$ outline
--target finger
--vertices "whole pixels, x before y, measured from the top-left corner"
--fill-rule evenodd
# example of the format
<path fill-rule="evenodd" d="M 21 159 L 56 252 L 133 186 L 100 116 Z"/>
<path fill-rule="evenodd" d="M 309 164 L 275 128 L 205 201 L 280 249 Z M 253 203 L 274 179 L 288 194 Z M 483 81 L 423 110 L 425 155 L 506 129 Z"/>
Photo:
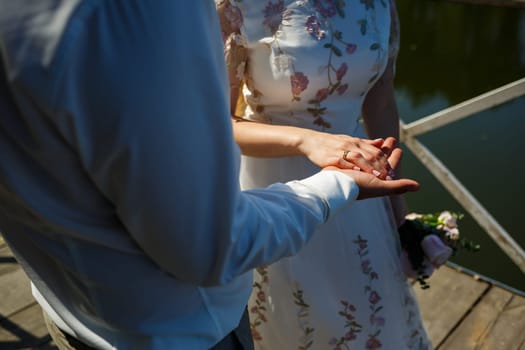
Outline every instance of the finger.
<path fill-rule="evenodd" d="M 410 179 L 397 179 L 399 180 L 385 181 L 384 184 L 385 188 L 389 191 L 392 191 L 391 194 L 402 194 L 408 192 L 415 192 L 419 190 L 420 186 L 418 182 L 414 180 Z"/>
<path fill-rule="evenodd" d="M 376 139 L 372 139 L 374 140 L 368 139 L 363 139 L 362 141 L 367 144 L 374 145 L 372 146 L 380 148 L 383 144 L 386 141 L 382 138 L 378 138 Z"/>
<path fill-rule="evenodd" d="M 400 164 L 402 157 L 403 152 L 402 149 L 398 148 L 395 148 L 390 154 L 390 155 L 388 158 L 388 162 L 393 170 L 395 171 Z"/>
<path fill-rule="evenodd" d="M 370 144 L 362 143 L 358 152 L 346 152 L 346 160 L 354 164 L 366 172 L 372 174 L 384 180 L 390 174 L 392 170 L 387 158 L 388 156 L 379 148 Z"/>
<path fill-rule="evenodd" d="M 376 179 L 373 181 L 359 181 L 355 178 L 358 176 L 352 176 L 358 184 L 360 189 L 357 199 L 363 199 L 382 196 L 387 196 L 406 193 L 407 192 L 414 192 L 419 190 L 419 183 L 413 180 L 407 179 L 403 179 L 388 181 L 384 181 Z"/>
<path fill-rule="evenodd" d="M 347 169 L 351 169 L 358 170 L 353 167 L 357 167 L 360 170 L 370 174 L 374 174 L 376 176 L 381 175 L 381 173 L 374 165 L 372 160 L 366 160 L 362 153 L 358 152 L 351 151 L 346 153 L 344 159 L 342 159 L 345 163 L 343 164 L 351 164 L 352 166 L 348 165 L 343 168 Z"/>
<path fill-rule="evenodd" d="M 378 149 L 375 149 L 369 152 L 363 152 L 362 155 L 363 161 L 373 169 L 369 172 L 381 179 L 386 179 L 387 176 L 392 173 L 392 169 L 388 161 L 388 156 Z"/>
<path fill-rule="evenodd" d="M 353 163 L 342 158 L 338 160 L 338 167 L 342 169 L 350 169 L 358 171 L 361 171 L 362 169 L 360 167 Z"/>
<path fill-rule="evenodd" d="M 384 152 L 388 157 L 394 149 L 398 147 L 398 143 L 396 139 L 392 137 L 387 137 L 389 138 L 386 138 L 382 145 L 380 147 L 383 152 Z"/>
<path fill-rule="evenodd" d="M 410 179 L 403 179 L 387 181 L 378 179 L 378 178 L 370 174 L 353 170 L 337 169 L 339 171 L 353 178 L 359 187 L 358 199 L 362 199 L 383 196 L 387 196 L 409 192 L 417 191 L 419 188 L 419 183 Z"/>

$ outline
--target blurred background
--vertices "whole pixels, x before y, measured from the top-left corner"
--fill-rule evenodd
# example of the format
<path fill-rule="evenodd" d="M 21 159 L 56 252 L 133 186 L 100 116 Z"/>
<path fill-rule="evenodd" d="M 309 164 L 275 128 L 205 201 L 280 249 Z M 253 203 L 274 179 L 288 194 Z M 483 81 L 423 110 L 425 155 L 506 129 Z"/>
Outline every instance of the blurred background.
<path fill-rule="evenodd" d="M 525 9 L 466 4 L 456 2 L 421 0 L 396 0 L 401 26 L 401 48 L 397 64 L 396 93 L 401 119 L 408 123 L 509 83 L 525 77 Z M 419 140 L 439 158 L 521 246 L 525 248 L 525 97 L 521 97 L 420 136 Z M 525 276 L 491 239 L 415 157 L 405 148 L 403 171 L 406 176 L 416 178 L 423 185 L 419 192 L 407 195 L 409 210 L 424 213 L 447 209 L 465 213 L 465 217 L 459 222 L 461 235 L 481 243 L 481 252 L 474 254 L 464 252 L 453 258 L 453 262 L 521 290 L 525 292 Z"/>

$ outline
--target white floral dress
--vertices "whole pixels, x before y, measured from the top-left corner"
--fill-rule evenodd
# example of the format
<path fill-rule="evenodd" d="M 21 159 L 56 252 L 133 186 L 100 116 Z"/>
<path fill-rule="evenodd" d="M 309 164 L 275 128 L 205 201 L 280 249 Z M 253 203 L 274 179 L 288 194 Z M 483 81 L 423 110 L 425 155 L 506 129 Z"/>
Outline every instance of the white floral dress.
<path fill-rule="evenodd" d="M 242 118 L 265 123 L 296 126 L 365 137 L 359 119 L 364 99 L 368 91 L 384 72 L 388 63 L 393 64 L 398 50 L 398 29 L 395 8 L 391 0 L 224 0 L 216 2 L 225 41 L 225 52 L 232 86 L 241 88 Z M 330 219 L 298 255 L 284 259 L 270 266 L 257 269 L 255 273 L 254 290 L 249 302 L 251 325 L 256 348 L 273 350 L 304 349 L 431 349 L 420 318 L 419 311 L 401 268 L 399 260 L 400 248 L 388 201 L 384 198 L 356 202 Z M 319 170 L 304 157 L 274 158 L 243 157 L 241 168 L 241 185 L 244 189 L 263 187 L 275 182 L 282 182 L 309 176 Z"/>

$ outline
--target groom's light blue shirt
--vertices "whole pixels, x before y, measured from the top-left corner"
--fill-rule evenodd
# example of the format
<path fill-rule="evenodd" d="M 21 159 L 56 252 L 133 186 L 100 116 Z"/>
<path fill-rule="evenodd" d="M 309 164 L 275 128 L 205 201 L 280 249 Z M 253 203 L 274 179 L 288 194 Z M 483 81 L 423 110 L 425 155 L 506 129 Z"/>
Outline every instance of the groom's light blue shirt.
<path fill-rule="evenodd" d="M 60 327 L 88 344 L 103 349 L 208 349 L 237 326 L 251 289 L 250 269 L 292 254 L 302 247 L 329 214 L 357 197 L 357 187 L 351 179 L 337 172 L 323 172 L 305 180 L 274 185 L 262 190 L 240 191 L 238 184 L 239 151 L 234 143 L 228 113 L 227 84 L 219 28 L 212 0 L 0 0 L 0 153 L 0 229 L 33 282 L 35 297 Z"/>

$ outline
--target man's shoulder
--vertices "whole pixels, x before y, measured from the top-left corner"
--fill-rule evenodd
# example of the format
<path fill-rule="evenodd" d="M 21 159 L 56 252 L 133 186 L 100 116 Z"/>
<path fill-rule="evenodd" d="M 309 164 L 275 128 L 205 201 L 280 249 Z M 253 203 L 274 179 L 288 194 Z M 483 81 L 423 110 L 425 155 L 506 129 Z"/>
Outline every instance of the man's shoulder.
<path fill-rule="evenodd" d="M 66 1 L 48 0 L 31 1 L 27 0 L 0 0 L 0 39 L 4 52 L 4 59 L 8 62 L 4 62 L 10 71 L 19 71 L 26 65 L 36 64 L 46 67 L 51 64 L 62 37 L 67 28 L 69 23 L 77 8 L 90 0 L 70 0 Z"/>

